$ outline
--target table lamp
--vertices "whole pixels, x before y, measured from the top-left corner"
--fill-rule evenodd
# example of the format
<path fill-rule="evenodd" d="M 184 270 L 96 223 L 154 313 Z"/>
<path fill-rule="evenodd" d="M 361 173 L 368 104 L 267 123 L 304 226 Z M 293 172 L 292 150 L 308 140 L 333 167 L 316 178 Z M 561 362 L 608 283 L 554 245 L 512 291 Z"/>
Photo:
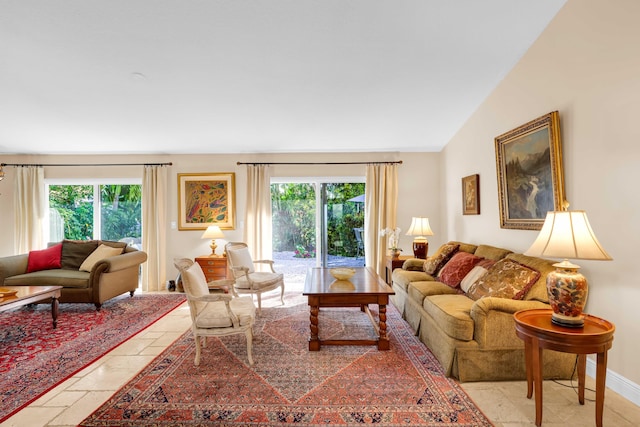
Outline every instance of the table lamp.
<path fill-rule="evenodd" d="M 416 236 L 413 241 L 414 258 L 425 259 L 428 251 L 428 242 L 426 236 L 430 236 L 434 234 L 430 227 L 428 218 L 424 217 L 413 217 L 410 227 L 406 234 L 409 235 Z"/>
<path fill-rule="evenodd" d="M 211 256 L 217 256 L 215 252 L 217 247 L 215 240 L 219 238 L 224 238 L 224 235 L 221 230 L 219 226 L 212 225 L 207 228 L 201 237 L 203 239 L 211 239 L 211 243 L 210 245 L 212 252 Z"/>
<path fill-rule="evenodd" d="M 561 262 L 552 265 L 557 269 L 549 273 L 546 280 L 549 302 L 553 310 L 552 323 L 567 327 L 582 327 L 584 323 L 583 310 L 587 300 L 588 286 L 586 278 L 578 272 L 579 266 L 569 262 L 567 258 L 593 260 L 608 260 L 612 259 L 602 247 L 591 228 L 585 211 L 552 211 L 548 212 L 539 235 L 531 246 L 524 254 L 530 256 L 560 258 L 565 259 Z"/>

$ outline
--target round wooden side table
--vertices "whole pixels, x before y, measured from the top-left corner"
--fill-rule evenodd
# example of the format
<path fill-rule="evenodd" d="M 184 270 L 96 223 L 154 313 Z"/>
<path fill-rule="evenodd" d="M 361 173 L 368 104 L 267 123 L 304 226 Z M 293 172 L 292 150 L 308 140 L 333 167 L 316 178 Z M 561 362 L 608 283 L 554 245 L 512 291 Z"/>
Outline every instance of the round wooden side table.
<path fill-rule="evenodd" d="M 615 327 L 611 322 L 591 315 L 585 315 L 584 327 L 574 328 L 559 326 L 551 322 L 552 309 L 533 309 L 519 311 L 514 314 L 517 336 L 524 341 L 527 379 L 527 397 L 531 398 L 535 386 L 536 426 L 541 426 L 542 418 L 542 383 L 543 379 L 542 370 L 542 350 L 547 349 L 574 354 L 578 354 L 578 396 L 580 404 L 584 404 L 585 374 L 586 370 L 586 355 L 597 353 L 596 378 L 596 426 L 601 427 L 602 423 L 605 389 L 607 352 L 612 346 Z"/>

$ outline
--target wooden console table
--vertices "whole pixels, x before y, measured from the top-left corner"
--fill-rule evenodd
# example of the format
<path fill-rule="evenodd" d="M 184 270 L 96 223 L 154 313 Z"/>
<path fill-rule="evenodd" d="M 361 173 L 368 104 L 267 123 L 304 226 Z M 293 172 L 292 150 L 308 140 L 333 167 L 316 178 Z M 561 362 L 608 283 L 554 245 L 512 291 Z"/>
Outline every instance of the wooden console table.
<path fill-rule="evenodd" d="M 535 387 L 536 426 L 541 426 L 542 420 L 542 383 L 543 379 L 542 370 L 542 350 L 547 349 L 574 354 L 578 354 L 578 396 L 580 404 L 584 405 L 584 399 L 586 364 L 586 355 L 597 353 L 596 378 L 596 426 L 601 427 L 604 403 L 607 357 L 607 351 L 612 347 L 613 335 L 615 328 L 612 323 L 600 318 L 585 314 L 584 327 L 580 328 L 569 328 L 556 325 L 551 322 L 552 309 L 531 309 L 519 311 L 514 314 L 516 325 L 516 334 L 524 340 L 527 380 L 527 396 L 530 400 Z"/>
<path fill-rule="evenodd" d="M 227 279 L 228 275 L 227 258 L 218 256 L 200 256 L 195 258 L 195 262 L 197 262 L 201 267 L 206 278 L 207 282 L 218 280 Z"/>

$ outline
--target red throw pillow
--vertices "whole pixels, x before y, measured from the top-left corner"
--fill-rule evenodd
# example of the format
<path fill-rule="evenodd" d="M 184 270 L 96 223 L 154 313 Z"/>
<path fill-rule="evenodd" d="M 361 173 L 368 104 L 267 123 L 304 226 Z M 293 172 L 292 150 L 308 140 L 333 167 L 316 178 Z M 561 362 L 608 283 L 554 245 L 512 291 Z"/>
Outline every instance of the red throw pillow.
<path fill-rule="evenodd" d="M 61 268 L 61 263 L 62 243 L 60 243 L 43 250 L 35 250 L 29 252 L 28 260 L 27 273 L 43 270 L 53 269 L 57 269 Z"/>
<path fill-rule="evenodd" d="M 466 252 L 458 252 L 450 259 L 440 271 L 438 277 L 441 282 L 446 284 L 451 287 L 456 288 L 459 286 L 461 281 L 482 258 Z"/>

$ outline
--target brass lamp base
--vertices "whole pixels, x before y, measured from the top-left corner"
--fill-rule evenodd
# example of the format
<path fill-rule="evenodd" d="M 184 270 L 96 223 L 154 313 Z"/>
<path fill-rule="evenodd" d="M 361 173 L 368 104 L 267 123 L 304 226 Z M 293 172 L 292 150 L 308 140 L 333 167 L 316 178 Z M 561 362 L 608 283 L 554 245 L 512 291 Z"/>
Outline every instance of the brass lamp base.
<path fill-rule="evenodd" d="M 212 251 L 212 254 L 209 256 L 217 256 L 216 253 L 217 245 L 214 238 L 213 240 L 212 238 L 211 242 L 210 247 Z"/>

